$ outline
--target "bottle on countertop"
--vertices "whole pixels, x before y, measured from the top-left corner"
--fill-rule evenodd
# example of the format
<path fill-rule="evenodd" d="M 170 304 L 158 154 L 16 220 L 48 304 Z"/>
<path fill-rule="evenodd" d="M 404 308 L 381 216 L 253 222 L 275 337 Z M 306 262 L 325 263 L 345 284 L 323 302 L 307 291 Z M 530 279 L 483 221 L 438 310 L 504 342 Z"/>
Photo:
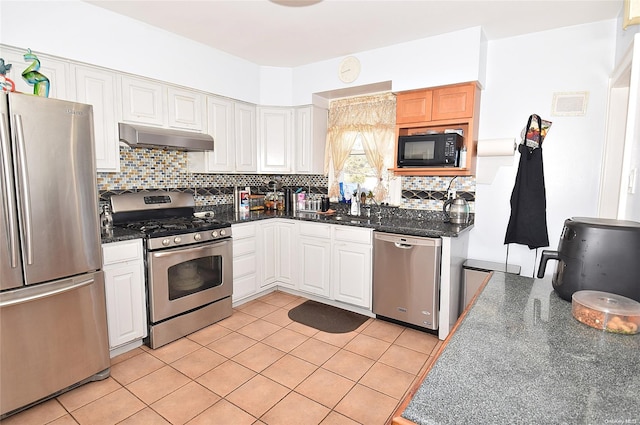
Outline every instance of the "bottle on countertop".
<path fill-rule="evenodd" d="M 240 206 L 239 191 L 237 186 L 234 186 L 233 199 L 233 207 L 234 211 L 238 211 Z"/>
<path fill-rule="evenodd" d="M 102 213 L 100 215 L 101 225 L 102 229 L 107 230 L 112 229 L 113 227 L 113 218 L 110 205 L 108 204 L 104 204 L 102 209 Z"/>

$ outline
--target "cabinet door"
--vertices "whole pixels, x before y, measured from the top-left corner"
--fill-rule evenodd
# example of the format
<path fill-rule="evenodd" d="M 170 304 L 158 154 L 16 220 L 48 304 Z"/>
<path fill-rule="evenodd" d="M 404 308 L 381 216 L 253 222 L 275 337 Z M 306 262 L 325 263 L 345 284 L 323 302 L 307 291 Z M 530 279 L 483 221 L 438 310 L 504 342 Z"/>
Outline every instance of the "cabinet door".
<path fill-rule="evenodd" d="M 295 244 L 296 227 L 295 223 L 285 222 L 280 222 L 278 226 L 278 260 L 277 258 L 278 280 L 279 284 L 291 287 L 295 287 L 295 281 L 297 258 Z"/>
<path fill-rule="evenodd" d="M 261 255 L 261 273 L 260 286 L 263 287 L 268 286 L 276 282 L 278 274 L 277 270 L 278 252 L 278 242 L 277 223 L 269 222 L 260 224 L 260 248 L 263 255 Z"/>
<path fill-rule="evenodd" d="M 474 102 L 475 84 L 469 84 L 465 85 L 434 89 L 433 92 L 433 100 L 432 121 L 460 118 L 469 118 L 473 116 Z"/>
<path fill-rule="evenodd" d="M 257 239 L 256 235 L 257 227 L 255 223 L 246 223 L 244 224 L 235 224 L 232 226 L 233 238 L 233 293 L 232 300 L 235 302 L 247 297 L 256 294 L 258 287 L 258 274 Z"/>
<path fill-rule="evenodd" d="M 122 117 L 123 121 L 128 122 L 162 126 L 166 123 L 164 107 L 164 90 L 161 84 L 146 80 L 134 78 L 122 75 L 121 80 L 122 106 Z"/>
<path fill-rule="evenodd" d="M 73 92 L 70 88 L 70 71 L 68 62 L 51 58 L 46 55 L 34 52 L 40 62 L 39 72 L 48 78 L 50 86 L 49 89 L 49 98 L 75 101 Z M 5 64 L 12 64 L 11 70 L 5 75 L 14 82 L 16 91 L 30 94 L 34 94 L 34 86 L 23 79 L 22 74 L 34 61 L 25 61 L 24 54 L 28 52 L 24 50 L 2 47 L 0 50 L 0 56 L 5 60 Z"/>
<path fill-rule="evenodd" d="M 119 147 L 115 104 L 116 100 L 116 74 L 94 68 L 74 65 L 76 98 L 78 102 L 90 104 L 93 106 L 95 147 L 96 165 L 98 171 L 111 172 L 119 172 L 120 168 L 119 161 Z"/>
<path fill-rule="evenodd" d="M 396 112 L 396 124 L 413 123 L 431 121 L 432 117 L 432 90 L 419 90 L 405 93 L 401 93 L 397 95 Z"/>
<path fill-rule="evenodd" d="M 233 265 L 234 269 L 233 288 L 233 302 L 235 302 L 256 293 L 258 287 L 257 268 L 257 260 L 255 252 L 251 252 L 241 255 L 236 255 L 234 251 L 234 255 Z M 249 242 L 246 240 L 241 242 L 241 244 L 245 244 Z M 237 246 L 234 240 L 234 250 Z"/>
<path fill-rule="evenodd" d="M 332 278 L 333 286 L 333 298 L 339 301 L 371 309 L 372 265 L 372 250 L 371 245 L 358 244 L 342 242 L 334 243 L 333 249 L 332 268 L 333 274 Z"/>
<path fill-rule="evenodd" d="M 142 261 L 138 262 L 130 262 L 105 268 L 105 289 L 107 312 L 107 318 L 110 348 L 114 348 L 126 343 L 146 337 L 146 320 L 144 292 L 143 266 Z"/>
<path fill-rule="evenodd" d="M 295 113 L 295 135 L 293 147 L 294 155 L 294 172 L 305 174 L 324 174 L 324 162 L 327 128 L 327 110 L 316 106 L 305 106 L 296 108 Z"/>
<path fill-rule="evenodd" d="M 200 93 L 194 91 L 184 90 L 173 87 L 168 87 L 167 91 L 168 105 L 168 126 L 173 128 L 197 131 L 202 133 L 205 128 L 203 124 L 205 121 L 204 117 L 205 113 L 204 100 L 204 96 Z"/>
<path fill-rule="evenodd" d="M 307 237 L 300 237 L 298 242 L 299 264 L 298 278 L 299 286 L 299 290 L 325 297 L 331 297 L 330 277 L 331 257 L 331 241 L 328 239 L 323 239 Z"/>
<path fill-rule="evenodd" d="M 240 172 L 253 171 L 257 171 L 256 132 L 256 107 L 252 105 L 240 103 L 235 103 L 234 108 L 235 132 L 236 160 L 236 171 Z"/>
<path fill-rule="evenodd" d="M 188 167 L 191 172 L 206 173 L 222 173 L 235 171 L 236 151 L 234 120 L 234 105 L 233 101 L 227 99 L 210 96 L 207 99 L 207 132 L 214 137 L 214 150 L 203 152 L 188 152 Z"/>
<path fill-rule="evenodd" d="M 292 172 L 292 140 L 293 136 L 292 119 L 293 114 L 290 108 L 261 108 L 258 108 L 258 126 L 259 130 L 258 143 L 260 162 L 260 172 Z"/>

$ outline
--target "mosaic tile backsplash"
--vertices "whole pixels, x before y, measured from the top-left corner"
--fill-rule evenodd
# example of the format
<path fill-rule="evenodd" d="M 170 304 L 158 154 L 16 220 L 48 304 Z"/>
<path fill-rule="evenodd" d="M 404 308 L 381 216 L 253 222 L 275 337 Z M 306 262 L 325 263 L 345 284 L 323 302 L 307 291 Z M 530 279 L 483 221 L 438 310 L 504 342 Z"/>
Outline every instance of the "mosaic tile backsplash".
<path fill-rule="evenodd" d="M 326 194 L 328 187 L 328 178 L 323 175 L 275 175 L 253 174 L 210 174 L 192 173 L 188 171 L 187 156 L 186 152 L 156 149 L 136 148 L 120 145 L 121 172 L 117 173 L 98 173 L 97 184 L 102 200 L 106 200 L 111 194 L 134 191 L 161 189 L 166 190 L 191 190 L 196 196 L 197 206 L 231 204 L 233 199 L 233 186 L 243 187 L 250 186 L 253 192 L 267 192 L 269 181 L 276 181 L 283 187 L 305 187 L 313 193 Z M 468 201 L 473 213 L 475 196 L 475 177 L 445 177 L 436 176 L 432 177 L 402 177 L 402 199 L 401 208 L 427 210 L 441 210 L 449 185 Z"/>

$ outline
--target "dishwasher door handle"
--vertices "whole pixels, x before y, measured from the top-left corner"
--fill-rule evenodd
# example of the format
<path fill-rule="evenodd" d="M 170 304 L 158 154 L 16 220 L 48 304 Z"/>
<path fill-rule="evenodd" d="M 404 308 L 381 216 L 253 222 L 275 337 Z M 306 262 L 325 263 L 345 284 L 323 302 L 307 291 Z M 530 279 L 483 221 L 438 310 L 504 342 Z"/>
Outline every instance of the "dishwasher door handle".
<path fill-rule="evenodd" d="M 397 247 L 395 248 L 404 249 L 409 249 L 413 248 L 413 245 L 401 243 L 396 242 L 393 244 Z"/>

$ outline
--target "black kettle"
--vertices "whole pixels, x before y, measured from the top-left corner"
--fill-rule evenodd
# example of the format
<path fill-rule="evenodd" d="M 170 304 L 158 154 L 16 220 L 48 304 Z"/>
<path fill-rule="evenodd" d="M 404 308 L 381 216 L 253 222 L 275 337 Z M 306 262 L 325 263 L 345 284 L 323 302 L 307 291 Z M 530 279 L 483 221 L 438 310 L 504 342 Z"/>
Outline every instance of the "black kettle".
<path fill-rule="evenodd" d="M 445 216 L 445 221 L 450 222 L 454 224 L 465 224 L 468 222 L 470 213 L 469 210 L 469 206 L 467 202 L 464 198 L 458 197 L 457 198 L 448 200 L 444 203 L 443 208 L 443 212 Z"/>

